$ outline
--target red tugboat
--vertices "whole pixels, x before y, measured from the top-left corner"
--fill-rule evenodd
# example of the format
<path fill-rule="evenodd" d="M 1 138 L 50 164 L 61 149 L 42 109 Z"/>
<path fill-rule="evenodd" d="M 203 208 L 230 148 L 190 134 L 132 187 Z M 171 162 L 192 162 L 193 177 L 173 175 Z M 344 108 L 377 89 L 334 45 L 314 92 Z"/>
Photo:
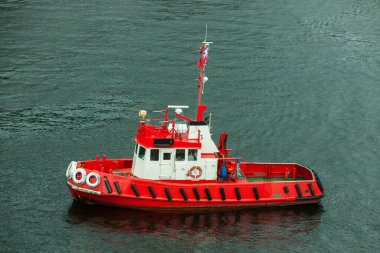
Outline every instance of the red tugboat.
<path fill-rule="evenodd" d="M 164 119 L 156 120 L 148 120 L 146 111 L 139 111 L 140 118 L 135 139 L 135 146 L 133 158 L 119 159 L 108 159 L 104 155 L 101 160 L 97 155 L 95 160 L 71 162 L 68 167 L 66 173 L 68 187 L 75 200 L 79 200 L 91 204 L 99 204 L 154 211 L 166 211 L 175 212 L 211 210 L 232 210 L 268 206 L 280 206 L 318 203 L 323 196 L 323 187 L 316 173 L 302 165 L 290 163 L 267 163 L 245 162 L 236 157 L 229 157 L 230 150 L 226 147 L 227 133 L 221 132 L 218 146 L 211 140 L 210 126 L 203 116 L 207 106 L 202 103 L 203 89 L 207 78 L 204 74 L 211 42 L 201 42 L 199 66 L 200 72 L 198 90 L 198 99 L 196 119 L 192 119 L 183 115 L 183 110 L 189 106 L 171 106 L 161 111 Z M 174 110 L 175 119 L 169 119 L 169 110 Z"/>

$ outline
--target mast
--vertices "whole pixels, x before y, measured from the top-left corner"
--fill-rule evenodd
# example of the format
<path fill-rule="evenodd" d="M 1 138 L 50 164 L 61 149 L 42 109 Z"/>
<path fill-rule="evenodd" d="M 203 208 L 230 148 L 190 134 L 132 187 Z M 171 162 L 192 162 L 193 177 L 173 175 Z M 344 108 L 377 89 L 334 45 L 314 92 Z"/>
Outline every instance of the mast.
<path fill-rule="evenodd" d="M 203 113 L 206 109 L 207 111 L 207 106 L 202 104 L 202 98 L 204 89 L 204 85 L 208 79 L 205 75 L 205 70 L 207 63 L 208 57 L 209 45 L 213 43 L 212 42 L 208 42 L 206 41 L 207 37 L 207 24 L 206 26 L 206 30 L 205 39 L 201 44 L 201 46 L 199 50 L 200 52 L 200 59 L 198 62 L 198 66 L 200 70 L 198 81 L 198 96 L 197 113 L 196 120 L 199 121 L 204 121 Z"/>

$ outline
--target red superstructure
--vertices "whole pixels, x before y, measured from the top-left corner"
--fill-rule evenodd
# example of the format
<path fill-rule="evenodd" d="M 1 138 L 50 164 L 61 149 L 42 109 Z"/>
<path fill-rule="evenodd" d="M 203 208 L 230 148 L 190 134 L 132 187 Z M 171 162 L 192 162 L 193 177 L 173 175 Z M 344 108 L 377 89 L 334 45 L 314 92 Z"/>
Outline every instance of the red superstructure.
<path fill-rule="evenodd" d="M 245 162 L 237 157 L 229 157 L 230 149 L 227 148 L 227 134 L 222 131 L 217 147 L 211 138 L 209 122 L 204 120 L 204 113 L 207 108 L 202 102 L 204 87 L 206 81 L 205 70 L 207 64 L 209 47 L 211 42 L 203 41 L 199 50 L 201 55 L 198 65 L 200 72 L 198 79 L 198 98 L 197 111 L 195 120 L 183 115 L 183 110 L 189 106 L 170 105 L 167 109 L 158 112 L 163 114 L 162 119 L 147 119 L 147 111 L 139 111 L 140 120 L 135 138 L 135 147 L 133 158 L 127 159 L 107 159 L 104 155 L 101 160 L 97 155 L 95 160 L 71 162 L 66 172 L 67 182 L 69 189 L 75 200 L 80 200 L 93 204 L 100 204 L 155 211 L 189 211 L 238 209 L 265 206 L 279 206 L 318 203 L 323 196 L 323 188 L 315 172 L 306 167 L 297 164 L 281 163 L 265 163 Z M 175 119 L 169 120 L 169 112 L 173 108 L 175 115 Z"/>

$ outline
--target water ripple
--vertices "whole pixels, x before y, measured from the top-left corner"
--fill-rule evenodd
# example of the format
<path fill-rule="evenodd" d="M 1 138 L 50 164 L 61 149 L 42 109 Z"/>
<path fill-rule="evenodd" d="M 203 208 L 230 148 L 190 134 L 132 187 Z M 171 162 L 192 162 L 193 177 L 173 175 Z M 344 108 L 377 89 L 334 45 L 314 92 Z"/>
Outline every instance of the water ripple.
<path fill-rule="evenodd" d="M 133 107 L 135 102 L 131 99 L 121 96 L 102 95 L 98 97 L 91 97 L 80 103 L 72 103 L 61 105 L 42 105 L 14 110 L 1 110 L 0 113 L 2 120 L 0 124 L 0 137 L 8 137 L 15 133 L 28 133 L 36 131 L 49 131 L 61 129 L 83 129 L 101 126 L 111 121 L 127 119 L 131 116 L 131 110 L 126 110 L 126 108 Z"/>

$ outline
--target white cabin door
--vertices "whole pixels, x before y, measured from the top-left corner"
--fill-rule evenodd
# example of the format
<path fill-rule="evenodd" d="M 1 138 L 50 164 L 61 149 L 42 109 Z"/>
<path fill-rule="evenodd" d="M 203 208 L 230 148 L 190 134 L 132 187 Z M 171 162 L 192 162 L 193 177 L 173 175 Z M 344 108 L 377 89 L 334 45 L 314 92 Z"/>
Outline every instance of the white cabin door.
<path fill-rule="evenodd" d="M 186 176 L 187 169 L 186 154 L 187 149 L 176 149 L 175 152 L 174 165 L 175 163 L 174 171 L 175 169 L 175 179 L 178 180 L 182 180 L 187 179 Z M 173 153 L 174 155 L 174 152 Z"/>
<path fill-rule="evenodd" d="M 173 170 L 173 150 L 171 149 L 160 149 L 160 179 L 171 179 L 172 174 Z"/>

